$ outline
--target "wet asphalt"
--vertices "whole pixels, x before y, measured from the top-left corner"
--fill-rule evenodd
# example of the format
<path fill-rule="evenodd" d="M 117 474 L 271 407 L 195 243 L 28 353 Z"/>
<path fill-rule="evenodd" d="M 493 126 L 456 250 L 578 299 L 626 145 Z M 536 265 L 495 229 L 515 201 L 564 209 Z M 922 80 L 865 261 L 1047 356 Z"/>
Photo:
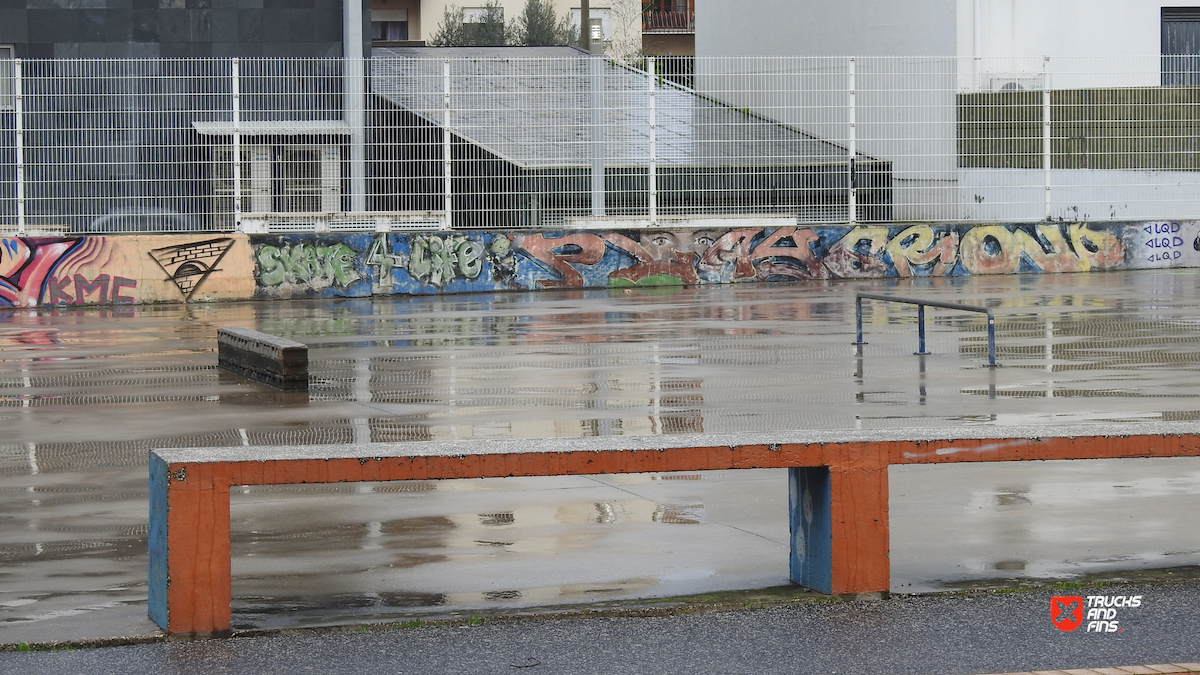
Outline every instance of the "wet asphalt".
<path fill-rule="evenodd" d="M 886 601 L 833 602 L 725 612 L 638 618 L 626 617 L 485 622 L 475 625 L 432 626 L 351 632 L 319 632 L 295 635 L 0 655 L 4 672 L 111 675 L 133 673 L 295 674 L 424 673 L 500 674 L 518 672 L 588 674 L 636 673 L 640 675 L 690 673 L 909 675 L 995 673 L 1194 661 L 1200 652 L 1200 584 L 1196 583 L 1113 586 L 1057 591 L 1074 595 L 1142 596 L 1140 608 L 1118 610 L 1119 632 L 1086 632 L 1086 625 L 1067 633 L 1054 627 L 1050 617 L 1051 591 L 970 595 L 895 597 Z"/>
<path fill-rule="evenodd" d="M 146 454 L 151 447 L 714 432 L 779 429 L 1177 421 L 1200 420 L 1200 279 L 1192 269 L 1175 271 L 654 289 L 628 292 L 584 291 L 269 303 L 0 311 L 0 581 L 0 643 L 155 635 L 145 615 Z M 500 613 L 539 606 L 653 597 L 786 584 L 786 485 L 773 472 L 711 472 L 702 474 L 328 486 L 268 486 L 234 492 L 234 622 L 239 629 L 276 628 Z M 1200 463 L 1186 459 L 893 467 L 891 479 L 893 592 L 940 590 L 992 579 L 1067 577 L 1088 572 L 1200 564 Z M 306 342 L 312 351 L 312 391 L 307 397 L 275 392 L 216 370 L 215 333 L 220 326 L 244 326 Z M 868 306 L 863 351 L 852 348 L 855 289 L 989 305 L 997 313 L 999 369 L 984 368 L 987 340 L 977 316 L 930 310 L 929 356 L 916 357 L 915 312 L 904 306 Z M 130 654 L 198 654 L 218 646 L 157 645 L 127 648 Z M 488 625 L 427 630 L 447 644 Z M 665 632 L 694 619 L 645 619 Z M 235 643 L 270 652 L 270 641 Z M 1101 665 L 1145 662 L 1131 655 Z"/>

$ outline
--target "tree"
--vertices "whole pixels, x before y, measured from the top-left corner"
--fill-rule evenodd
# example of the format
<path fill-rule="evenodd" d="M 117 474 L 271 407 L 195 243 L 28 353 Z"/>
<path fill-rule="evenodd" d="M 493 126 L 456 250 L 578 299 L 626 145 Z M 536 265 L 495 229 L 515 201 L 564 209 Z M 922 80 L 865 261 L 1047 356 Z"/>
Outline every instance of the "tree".
<path fill-rule="evenodd" d="M 642 18 L 647 6 L 642 0 L 610 0 L 610 19 L 611 39 L 605 50 L 606 55 L 616 61 L 624 64 L 636 59 L 642 55 Z"/>
<path fill-rule="evenodd" d="M 523 10 L 510 25 L 509 32 L 514 44 L 529 46 L 556 46 L 574 44 L 577 40 L 577 30 L 571 25 L 569 17 L 565 16 L 560 19 L 556 14 L 550 0 L 527 0 Z"/>
<path fill-rule="evenodd" d="M 479 14 L 471 17 L 472 22 L 466 22 L 463 10 L 455 5 L 450 5 L 445 9 L 443 20 L 429 41 L 432 46 L 446 47 L 451 46 L 504 46 L 509 44 L 509 32 L 504 21 L 503 9 L 496 0 L 488 0 Z"/>

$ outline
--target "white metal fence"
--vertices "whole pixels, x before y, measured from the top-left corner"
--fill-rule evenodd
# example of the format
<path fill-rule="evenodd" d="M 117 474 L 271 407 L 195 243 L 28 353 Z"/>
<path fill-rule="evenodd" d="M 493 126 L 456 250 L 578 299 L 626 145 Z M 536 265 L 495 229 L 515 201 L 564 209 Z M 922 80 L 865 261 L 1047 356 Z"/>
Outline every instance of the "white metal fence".
<path fill-rule="evenodd" d="M 283 231 L 433 227 L 637 227 L 714 216 L 782 214 L 805 222 L 1008 221 L 1198 218 L 1200 212 L 1200 58 L 965 60 L 949 58 L 696 58 L 694 64 L 653 58 L 622 64 L 567 51 L 553 58 L 413 58 L 401 50 L 378 49 L 371 61 L 238 59 L 0 61 L 0 232 Z"/>

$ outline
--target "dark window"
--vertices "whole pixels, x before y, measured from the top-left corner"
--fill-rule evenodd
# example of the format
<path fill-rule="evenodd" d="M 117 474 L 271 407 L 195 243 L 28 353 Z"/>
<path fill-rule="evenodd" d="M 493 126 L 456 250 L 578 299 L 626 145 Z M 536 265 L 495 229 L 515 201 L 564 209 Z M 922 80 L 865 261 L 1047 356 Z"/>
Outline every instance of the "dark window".
<path fill-rule="evenodd" d="M 14 51 L 13 47 L 8 45 L 0 45 L 0 109 L 12 109 L 14 104 L 13 97 L 13 91 L 15 74 L 13 65 Z"/>
<path fill-rule="evenodd" d="M 1168 86 L 1200 85 L 1200 7 L 1162 7 L 1161 14 L 1162 85 Z"/>
<path fill-rule="evenodd" d="M 372 35 L 371 38 L 373 42 L 391 42 L 404 41 L 408 40 L 408 21 L 372 21 L 371 26 Z"/>

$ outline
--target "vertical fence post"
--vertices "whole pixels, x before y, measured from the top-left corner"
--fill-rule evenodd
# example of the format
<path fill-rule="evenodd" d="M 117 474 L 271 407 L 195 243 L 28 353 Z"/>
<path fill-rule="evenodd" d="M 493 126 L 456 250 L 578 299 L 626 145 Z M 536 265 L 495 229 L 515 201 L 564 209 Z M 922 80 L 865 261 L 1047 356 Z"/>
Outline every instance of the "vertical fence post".
<path fill-rule="evenodd" d="M 447 230 L 453 229 L 452 208 L 452 199 L 451 132 L 451 67 L 450 60 L 446 59 L 443 63 L 443 141 L 442 145 L 443 157 L 444 201 L 445 225 Z"/>
<path fill-rule="evenodd" d="M 649 147 L 648 170 L 648 214 L 650 226 L 655 226 L 657 219 L 656 149 L 656 77 L 655 58 L 651 55 L 647 60 L 647 71 L 649 84 L 648 99 L 648 131 Z"/>
<path fill-rule="evenodd" d="M 847 178 L 848 191 L 847 195 L 848 205 L 848 222 L 853 223 L 857 222 L 857 192 L 855 182 L 856 137 L 856 64 L 854 57 L 849 57 L 847 78 L 848 92 L 847 109 L 848 126 L 847 153 L 848 157 Z"/>
<path fill-rule="evenodd" d="M 589 64 L 590 151 L 591 177 L 591 216 L 603 216 L 606 212 L 605 197 L 604 134 L 603 85 L 603 74 L 604 60 L 601 56 L 593 55 L 585 59 Z M 586 26 L 580 30 L 589 30 Z"/>
<path fill-rule="evenodd" d="M 361 54 L 357 51 L 343 60 L 343 117 L 349 127 L 350 135 L 349 143 L 350 159 L 349 165 L 350 175 L 349 185 L 350 189 L 349 210 L 361 213 L 367 211 L 366 163 L 366 86 L 365 82 L 367 65 Z M 345 6 L 350 7 L 357 3 L 347 2 Z"/>
<path fill-rule="evenodd" d="M 231 157 L 232 167 L 233 223 L 235 232 L 241 230 L 242 199 L 241 152 L 241 133 L 240 128 L 241 112 L 240 89 L 240 60 L 236 57 L 231 59 L 231 77 L 232 133 L 232 153 Z"/>
<path fill-rule="evenodd" d="M 1051 141 L 1052 125 L 1051 93 L 1050 84 L 1050 57 L 1045 55 L 1043 63 L 1043 80 L 1042 103 L 1043 128 L 1042 141 L 1044 196 L 1044 217 L 1046 221 L 1052 219 L 1052 185 L 1051 181 L 1052 159 L 1052 145 Z"/>
<path fill-rule="evenodd" d="M 13 63 L 14 83 L 13 81 L 14 109 L 16 192 L 17 222 L 17 236 L 24 236 L 26 232 L 26 212 L 24 162 L 23 85 L 22 59 L 14 59 Z"/>

